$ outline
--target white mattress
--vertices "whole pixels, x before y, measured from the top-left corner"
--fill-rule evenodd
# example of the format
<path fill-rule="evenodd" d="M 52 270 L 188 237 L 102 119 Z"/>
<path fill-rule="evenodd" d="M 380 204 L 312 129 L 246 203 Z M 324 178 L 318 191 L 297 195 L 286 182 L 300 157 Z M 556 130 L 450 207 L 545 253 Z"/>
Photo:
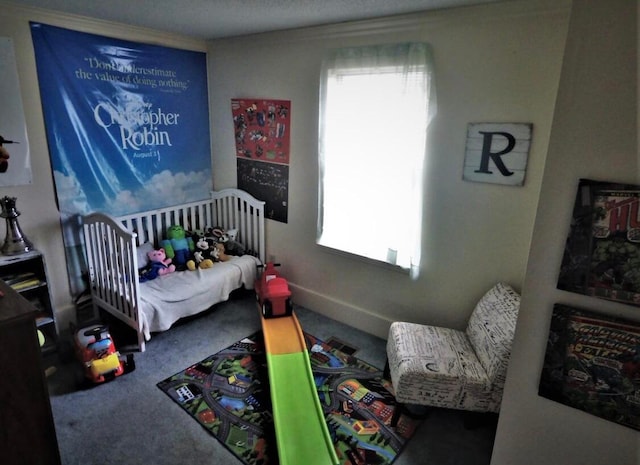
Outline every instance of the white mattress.
<path fill-rule="evenodd" d="M 212 268 L 189 271 L 174 272 L 140 284 L 140 325 L 146 341 L 150 340 L 152 332 L 158 332 L 168 330 L 178 319 L 188 316 L 193 315 L 210 308 L 213 304 L 227 300 L 232 291 L 241 287 L 252 290 L 257 273 L 257 265 L 261 264 L 257 258 L 247 255 L 238 257 L 232 257 L 228 262 L 217 262 Z"/>

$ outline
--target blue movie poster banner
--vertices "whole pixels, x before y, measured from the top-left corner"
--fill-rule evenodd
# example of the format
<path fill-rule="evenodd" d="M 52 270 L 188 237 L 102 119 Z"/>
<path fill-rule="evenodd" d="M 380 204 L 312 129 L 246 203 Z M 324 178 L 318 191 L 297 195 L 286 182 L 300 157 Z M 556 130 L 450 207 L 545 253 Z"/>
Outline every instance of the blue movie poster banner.
<path fill-rule="evenodd" d="M 84 214 L 94 211 L 105 211 L 117 216 L 207 198 L 212 187 L 206 58 L 205 53 L 132 42 L 90 34 L 32 22 L 31 28 L 47 136 L 59 208 L 62 214 Z"/>

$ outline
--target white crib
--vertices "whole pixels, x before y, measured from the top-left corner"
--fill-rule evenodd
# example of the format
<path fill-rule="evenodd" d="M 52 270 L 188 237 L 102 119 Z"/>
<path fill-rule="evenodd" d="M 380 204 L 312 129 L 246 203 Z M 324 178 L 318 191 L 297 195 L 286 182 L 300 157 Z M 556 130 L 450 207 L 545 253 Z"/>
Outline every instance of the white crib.
<path fill-rule="evenodd" d="M 103 309 L 133 329 L 137 334 L 137 350 L 143 351 L 152 331 L 164 330 L 180 318 L 202 311 L 227 298 L 230 291 L 227 287 L 253 288 L 257 264 L 265 262 L 265 229 L 264 202 L 256 199 L 246 192 L 236 189 L 226 189 L 211 193 L 210 199 L 149 211 L 132 214 L 116 218 L 104 213 L 92 213 L 84 217 L 83 226 L 90 287 L 94 309 Z M 158 247 L 168 227 L 173 224 L 182 224 L 186 229 L 203 230 L 208 227 L 221 227 L 227 230 L 236 229 L 238 233 L 237 238 L 251 254 L 234 258 L 230 262 L 220 263 L 208 270 L 183 271 L 160 277 L 147 283 L 139 283 L 138 247 L 148 242 Z M 158 303 L 161 286 L 171 278 L 172 294 L 180 293 L 185 294 L 196 288 L 198 280 L 203 287 L 203 293 L 193 303 L 181 302 L 177 305 Z M 164 307 L 172 307 L 170 316 L 164 313 Z M 218 285 L 226 286 L 215 292 Z M 147 302 L 152 296 L 154 303 Z M 189 309 L 185 313 L 179 309 Z"/>

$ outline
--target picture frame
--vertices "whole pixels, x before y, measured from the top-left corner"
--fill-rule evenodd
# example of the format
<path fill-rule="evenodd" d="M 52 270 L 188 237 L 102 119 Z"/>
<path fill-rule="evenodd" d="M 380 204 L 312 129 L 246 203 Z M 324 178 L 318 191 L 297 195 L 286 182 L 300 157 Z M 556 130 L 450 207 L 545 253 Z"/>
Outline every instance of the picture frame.
<path fill-rule="evenodd" d="M 640 430 L 640 323 L 566 305 L 557 303 L 553 310 L 543 367 L 541 373 L 539 388 L 539 395 L 551 400 L 633 429 Z"/>

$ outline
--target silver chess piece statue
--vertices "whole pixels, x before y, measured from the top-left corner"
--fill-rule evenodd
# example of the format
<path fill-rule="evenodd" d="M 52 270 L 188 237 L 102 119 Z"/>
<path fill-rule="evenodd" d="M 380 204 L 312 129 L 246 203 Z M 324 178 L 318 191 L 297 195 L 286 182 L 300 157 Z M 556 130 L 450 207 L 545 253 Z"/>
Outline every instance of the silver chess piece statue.
<path fill-rule="evenodd" d="M 0 252 L 5 255 L 14 255 L 28 252 L 34 249 L 33 245 L 26 237 L 23 233 L 20 227 L 17 219 L 20 214 L 16 209 L 16 198 L 5 196 L 0 201 L 1 210 L 0 217 L 6 218 L 6 235 L 4 243 L 0 249 Z"/>

